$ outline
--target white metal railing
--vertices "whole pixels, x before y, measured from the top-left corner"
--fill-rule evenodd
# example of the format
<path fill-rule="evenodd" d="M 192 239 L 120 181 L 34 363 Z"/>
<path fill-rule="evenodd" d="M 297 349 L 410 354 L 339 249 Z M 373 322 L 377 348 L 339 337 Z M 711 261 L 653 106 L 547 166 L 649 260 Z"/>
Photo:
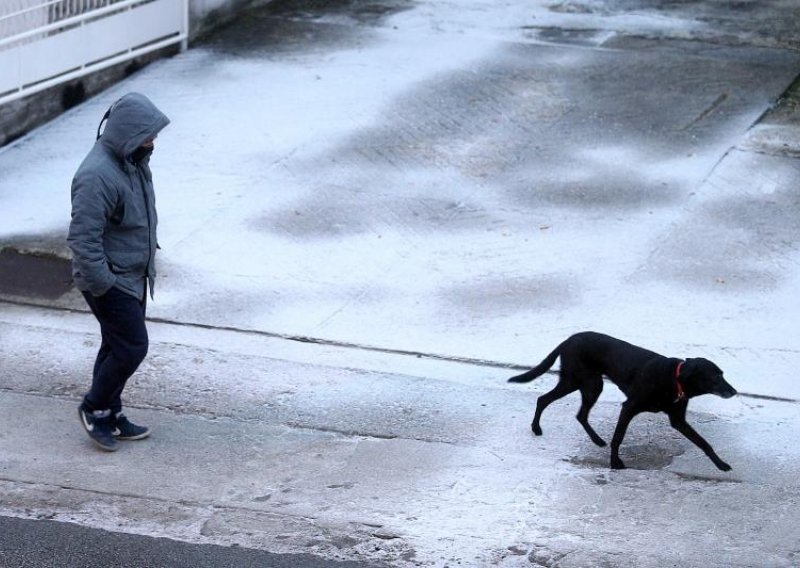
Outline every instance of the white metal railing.
<path fill-rule="evenodd" d="M 37 9 L 42 0 L 8 0 L 0 5 L 0 39 L 41 26 L 48 23 L 48 15 L 46 11 Z"/>
<path fill-rule="evenodd" d="M 0 104 L 11 101 L 167 46 L 178 44 L 185 50 L 188 36 L 188 0 L 0 0 Z"/>

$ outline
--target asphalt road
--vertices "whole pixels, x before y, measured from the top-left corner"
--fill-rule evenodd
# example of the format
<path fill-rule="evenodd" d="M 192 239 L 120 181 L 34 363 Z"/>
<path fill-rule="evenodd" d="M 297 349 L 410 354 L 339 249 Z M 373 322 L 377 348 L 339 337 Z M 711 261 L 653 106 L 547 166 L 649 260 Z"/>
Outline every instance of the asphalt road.
<path fill-rule="evenodd" d="M 122 568 L 356 568 L 379 568 L 379 564 L 359 562 L 338 562 L 303 554 L 277 554 L 234 546 L 227 547 L 210 544 L 196 544 L 156 537 L 121 533 L 83 527 L 75 524 L 43 520 L 30 520 L 0 516 L 0 568 L 106 568 L 110 566 Z"/>

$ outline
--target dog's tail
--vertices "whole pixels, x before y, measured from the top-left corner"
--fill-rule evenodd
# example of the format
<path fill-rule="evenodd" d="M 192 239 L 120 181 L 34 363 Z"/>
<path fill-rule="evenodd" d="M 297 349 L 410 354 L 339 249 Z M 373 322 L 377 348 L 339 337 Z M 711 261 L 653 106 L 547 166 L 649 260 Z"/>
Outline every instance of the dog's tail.
<path fill-rule="evenodd" d="M 559 356 L 563 345 L 563 342 L 553 350 L 544 360 L 531 370 L 516 376 L 509 378 L 507 382 L 520 383 L 529 382 L 544 374 L 546 372 L 552 367 Z"/>

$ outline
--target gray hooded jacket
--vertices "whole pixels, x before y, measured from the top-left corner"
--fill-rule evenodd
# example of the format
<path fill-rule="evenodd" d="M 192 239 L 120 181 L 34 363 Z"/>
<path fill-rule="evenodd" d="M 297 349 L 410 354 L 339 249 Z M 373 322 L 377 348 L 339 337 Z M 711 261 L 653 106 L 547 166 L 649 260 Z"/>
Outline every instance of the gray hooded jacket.
<path fill-rule="evenodd" d="M 152 294 L 156 272 L 155 263 L 157 218 L 152 177 L 147 158 L 134 165 L 131 159 L 132 153 L 147 140 L 154 138 L 169 123 L 169 119 L 146 97 L 136 92 L 124 96 L 110 107 L 104 131 L 78 169 L 72 181 L 72 214 L 67 242 L 73 254 L 73 278 L 79 290 L 89 292 L 95 296 L 101 296 L 114 286 L 142 300 L 148 283 Z"/>

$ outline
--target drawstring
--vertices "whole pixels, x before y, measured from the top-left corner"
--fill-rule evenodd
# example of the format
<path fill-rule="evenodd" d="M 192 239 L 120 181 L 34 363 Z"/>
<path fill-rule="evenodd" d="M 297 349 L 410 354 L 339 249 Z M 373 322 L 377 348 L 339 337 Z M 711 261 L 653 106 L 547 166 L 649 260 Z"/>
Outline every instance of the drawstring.
<path fill-rule="evenodd" d="M 110 114 L 115 107 L 121 99 L 116 100 L 108 109 L 103 116 L 98 126 L 97 133 L 97 139 L 99 139 L 101 135 L 101 131 L 100 130 L 104 122 L 109 118 Z"/>
<path fill-rule="evenodd" d="M 103 124 L 109 117 L 112 109 L 114 105 L 112 105 L 105 113 L 102 118 L 98 126 L 96 139 L 99 139 L 101 135 L 101 131 L 100 130 Z"/>

